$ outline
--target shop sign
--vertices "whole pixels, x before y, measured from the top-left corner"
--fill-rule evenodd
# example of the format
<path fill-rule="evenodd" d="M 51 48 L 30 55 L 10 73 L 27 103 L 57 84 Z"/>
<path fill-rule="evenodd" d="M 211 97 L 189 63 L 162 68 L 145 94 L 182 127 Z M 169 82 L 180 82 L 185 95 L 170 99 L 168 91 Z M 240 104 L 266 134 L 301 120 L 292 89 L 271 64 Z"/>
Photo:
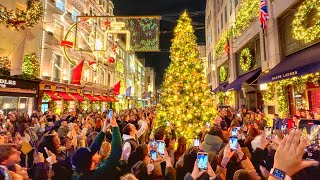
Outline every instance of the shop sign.
<path fill-rule="evenodd" d="M 16 86 L 17 82 L 15 80 L 1 79 L 0 80 L 0 88 L 6 88 L 8 86 Z"/>
<path fill-rule="evenodd" d="M 284 73 L 280 75 L 274 76 L 272 78 L 273 81 L 278 80 L 285 78 L 289 78 L 298 74 L 298 72 L 296 71 L 291 71 L 293 72 Z"/>

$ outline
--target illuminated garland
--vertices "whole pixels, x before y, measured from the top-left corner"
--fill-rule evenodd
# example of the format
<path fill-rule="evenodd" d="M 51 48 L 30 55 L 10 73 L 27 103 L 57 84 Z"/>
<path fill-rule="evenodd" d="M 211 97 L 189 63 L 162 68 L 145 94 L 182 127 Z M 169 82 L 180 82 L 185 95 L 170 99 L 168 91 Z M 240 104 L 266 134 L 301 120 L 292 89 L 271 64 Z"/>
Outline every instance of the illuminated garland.
<path fill-rule="evenodd" d="M 225 103 L 225 98 L 227 97 L 225 92 L 221 91 L 219 91 L 216 93 L 216 97 L 218 101 L 218 105 L 224 105 Z"/>
<path fill-rule="evenodd" d="M 287 92 L 287 86 L 292 85 L 294 85 L 297 89 L 299 91 L 304 90 L 307 83 L 310 82 L 319 81 L 320 79 L 320 73 L 318 72 L 316 73 L 315 73 L 304 75 L 299 77 L 295 77 L 279 81 L 275 82 L 274 81 L 275 88 L 276 86 L 277 94 L 278 108 L 279 114 L 288 113 L 289 111 L 289 102 Z"/>
<path fill-rule="evenodd" d="M 229 105 L 232 106 L 233 106 L 234 100 L 234 91 L 229 91 L 228 94 L 227 98 L 228 98 Z"/>
<path fill-rule="evenodd" d="M 48 94 L 44 93 L 43 92 L 42 100 L 45 101 L 51 101 L 51 98 Z"/>
<path fill-rule="evenodd" d="M 215 48 L 215 56 L 218 57 L 223 54 L 224 50 L 227 40 L 230 36 L 231 34 L 231 30 L 227 30 L 223 33 L 222 34 Z"/>
<path fill-rule="evenodd" d="M 246 48 L 242 50 L 240 56 L 240 66 L 243 71 L 249 71 L 251 69 L 253 60 L 252 57 L 251 53 L 249 48 Z"/>
<path fill-rule="evenodd" d="M 319 15 L 320 11 L 320 1 L 318 0 L 305 0 L 301 5 L 295 15 L 295 17 L 292 24 L 293 30 L 293 34 L 294 38 L 298 40 L 302 40 L 305 42 L 310 42 L 312 41 L 320 38 L 320 19 Z M 314 17 L 316 21 L 314 25 L 310 27 L 306 27 L 306 23 L 308 16 L 308 14 L 315 9 L 316 12 Z"/>
<path fill-rule="evenodd" d="M 30 28 L 36 25 L 38 20 L 42 17 L 43 13 L 42 0 L 27 0 L 26 7 L 27 5 L 26 10 L 7 10 L 7 8 L 0 4 L 0 24 L 4 24 L 7 28 L 12 27 L 18 30 L 20 29 L 18 28 L 21 24 L 25 24 L 26 26 Z"/>
<path fill-rule="evenodd" d="M 262 93 L 263 101 L 266 102 L 271 102 L 274 98 L 275 90 L 274 83 L 267 83 L 267 87 L 266 91 Z"/>
<path fill-rule="evenodd" d="M 236 37 L 240 36 L 243 31 L 245 31 L 256 18 L 259 17 L 259 5 L 260 1 L 256 0 L 246 0 L 242 2 L 239 10 L 237 14 L 234 26 L 232 29 L 233 31 L 233 36 Z"/>
<path fill-rule="evenodd" d="M 221 66 L 219 69 L 219 74 L 220 82 L 223 82 L 227 80 L 228 72 L 228 70 L 226 66 Z"/>

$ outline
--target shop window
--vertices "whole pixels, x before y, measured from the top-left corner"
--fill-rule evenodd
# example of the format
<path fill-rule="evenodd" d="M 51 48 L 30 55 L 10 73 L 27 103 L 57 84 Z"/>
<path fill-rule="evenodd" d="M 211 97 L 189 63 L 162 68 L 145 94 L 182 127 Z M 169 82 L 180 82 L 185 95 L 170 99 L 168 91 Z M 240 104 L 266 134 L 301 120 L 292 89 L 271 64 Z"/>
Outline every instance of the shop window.
<path fill-rule="evenodd" d="M 53 76 L 54 77 L 52 77 L 54 81 L 60 81 L 61 75 L 61 65 L 62 57 L 60 55 L 54 54 L 53 57 L 53 61 L 52 65 L 53 73 L 52 71 Z"/>
<path fill-rule="evenodd" d="M 47 111 L 48 111 L 49 107 L 49 102 L 47 101 L 42 101 L 41 108 L 41 112 L 43 112 L 43 113 Z"/>

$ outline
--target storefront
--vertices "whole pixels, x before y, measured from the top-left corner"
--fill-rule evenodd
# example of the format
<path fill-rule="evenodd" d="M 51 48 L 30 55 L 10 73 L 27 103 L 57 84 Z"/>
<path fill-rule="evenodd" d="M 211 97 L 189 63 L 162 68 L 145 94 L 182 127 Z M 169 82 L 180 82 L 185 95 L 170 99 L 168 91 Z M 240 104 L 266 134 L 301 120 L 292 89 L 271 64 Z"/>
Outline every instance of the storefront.
<path fill-rule="evenodd" d="M 11 111 L 16 111 L 25 112 L 31 115 L 32 111 L 36 109 L 38 103 L 37 102 L 38 95 L 39 89 L 38 89 L 40 81 L 34 80 L 28 80 L 18 79 L 11 77 L 0 77 L 0 106 L 4 114 L 6 114 Z"/>

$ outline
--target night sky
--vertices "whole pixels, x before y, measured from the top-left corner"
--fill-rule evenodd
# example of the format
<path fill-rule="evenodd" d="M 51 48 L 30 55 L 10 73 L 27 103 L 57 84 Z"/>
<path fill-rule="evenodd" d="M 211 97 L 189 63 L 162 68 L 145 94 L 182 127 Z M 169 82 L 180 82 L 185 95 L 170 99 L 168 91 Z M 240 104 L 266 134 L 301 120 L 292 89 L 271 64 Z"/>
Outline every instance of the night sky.
<path fill-rule="evenodd" d="M 198 38 L 198 44 L 205 44 L 205 32 L 204 28 L 205 14 L 205 4 L 206 0 L 112 0 L 115 6 L 114 11 L 115 16 L 126 15 L 126 16 L 149 15 L 158 15 L 162 17 L 161 23 L 160 46 L 161 52 L 153 53 L 139 53 L 138 56 L 146 58 L 146 66 L 154 67 L 157 74 L 156 79 L 156 85 L 158 88 L 161 84 L 165 70 L 168 66 L 170 62 L 169 56 L 169 52 L 171 41 L 170 41 L 173 37 L 172 31 L 176 25 L 176 21 L 180 14 L 183 10 L 187 9 L 187 11 L 193 14 L 192 17 L 196 29 L 196 34 Z"/>

